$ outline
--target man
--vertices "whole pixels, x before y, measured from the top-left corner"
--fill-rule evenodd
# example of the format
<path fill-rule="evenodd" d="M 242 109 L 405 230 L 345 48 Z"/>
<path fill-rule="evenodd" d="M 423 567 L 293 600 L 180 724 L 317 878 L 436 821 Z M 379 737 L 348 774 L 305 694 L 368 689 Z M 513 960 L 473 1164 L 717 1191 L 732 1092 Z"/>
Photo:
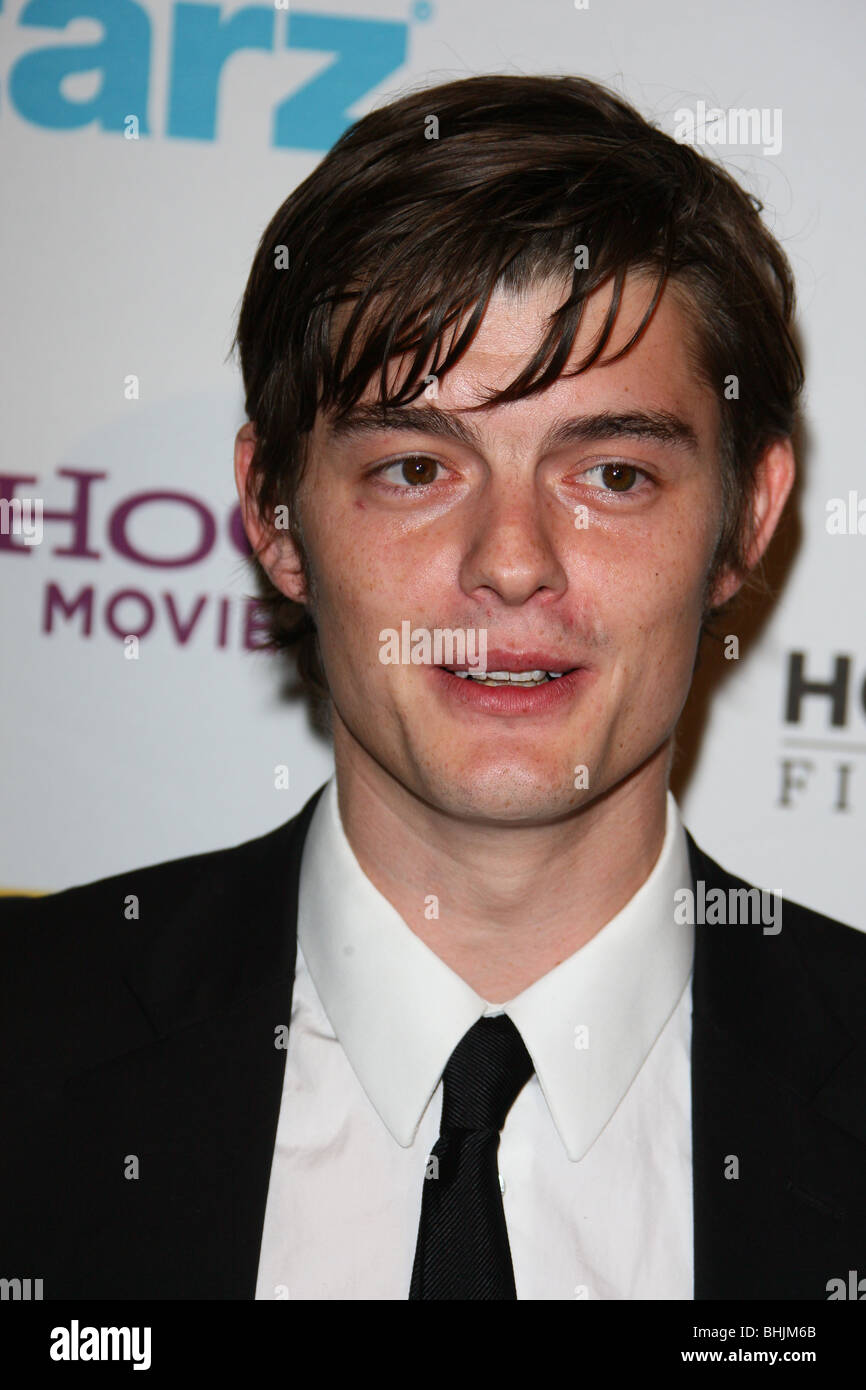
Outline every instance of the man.
<path fill-rule="evenodd" d="M 248 420 L 236 437 L 236 476 L 277 645 L 295 650 L 305 686 L 328 711 L 337 775 L 285 826 L 238 847 L 129 873 L 41 900 L 6 903 L 4 1259 L 44 1280 L 45 1297 L 373 1299 L 820 1299 L 866 1257 L 864 1064 L 866 944 L 859 932 L 734 879 L 688 837 L 667 786 L 676 733 L 704 628 L 759 566 L 793 486 L 792 432 L 800 386 L 790 269 L 753 203 L 723 171 L 651 127 L 609 92 L 578 78 L 478 77 L 411 94 L 360 120 L 274 216 L 255 257 L 238 325 Z"/>

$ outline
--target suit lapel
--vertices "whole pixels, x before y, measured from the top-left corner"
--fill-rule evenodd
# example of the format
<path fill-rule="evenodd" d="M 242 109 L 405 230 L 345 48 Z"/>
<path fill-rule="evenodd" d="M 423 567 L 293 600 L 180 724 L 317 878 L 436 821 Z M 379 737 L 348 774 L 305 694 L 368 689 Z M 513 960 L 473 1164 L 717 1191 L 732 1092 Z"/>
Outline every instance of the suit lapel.
<path fill-rule="evenodd" d="M 862 1101 L 866 1079 L 863 1049 L 837 1015 L 825 1005 L 810 968 L 810 947 L 822 929 L 806 910 L 785 901 L 780 933 L 766 936 L 761 925 L 697 924 L 693 992 L 692 1073 L 695 1299 L 824 1299 L 828 1280 L 862 1264 L 866 1223 L 862 1180 L 866 1133 Z M 688 836 L 693 878 L 722 891 L 747 887 L 704 854 Z"/>
<path fill-rule="evenodd" d="M 200 1298 L 253 1299 L 282 1091 L 295 968 L 299 876 L 303 844 L 321 788 L 294 819 L 246 847 L 230 873 L 201 884 L 195 905 L 195 919 L 208 925 L 186 939 L 181 931 L 167 931 L 139 966 L 129 968 L 125 981 L 159 1040 L 124 1061 L 124 1092 L 110 1109 L 110 1123 L 132 1153 L 141 1150 L 149 1182 L 140 1222 L 129 1231 L 129 1210 L 125 1214 L 126 1233 L 137 1244 L 139 1269 L 131 1274 L 131 1285 L 164 1289 L 163 1297 L 188 1297 L 192 1287 Z M 116 1248 L 118 1213 L 106 1207 L 102 1191 L 107 1260 Z M 212 946 L 213 969 L 201 952 Z M 84 1089 L 97 1100 L 105 1080 L 93 1090 Z M 166 978 L 176 982 L 170 994 L 163 991 Z M 101 1137 L 99 1152 L 112 1149 Z"/>

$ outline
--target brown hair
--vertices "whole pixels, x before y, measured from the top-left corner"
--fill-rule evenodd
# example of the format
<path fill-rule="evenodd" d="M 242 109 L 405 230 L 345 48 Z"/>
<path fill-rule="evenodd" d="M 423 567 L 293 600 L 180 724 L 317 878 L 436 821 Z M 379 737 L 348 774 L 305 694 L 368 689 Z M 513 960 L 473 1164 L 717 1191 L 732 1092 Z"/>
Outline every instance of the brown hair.
<path fill-rule="evenodd" d="M 577 369 L 587 370 L 605 349 L 629 269 L 654 273 L 654 299 L 625 352 L 643 331 L 668 279 L 683 293 L 695 336 L 694 371 L 719 397 L 723 519 L 706 586 L 728 564 L 744 571 L 751 530 L 751 498 L 757 461 L 768 444 L 793 432 L 803 367 L 791 334 L 795 286 L 785 254 L 759 218 L 763 206 L 717 164 L 654 127 L 618 96 L 580 77 L 482 75 L 410 92 L 355 122 L 276 212 L 261 238 L 247 282 L 232 349 L 239 348 L 247 414 L 259 436 L 247 486 L 267 527 L 279 503 L 288 506 L 289 528 L 310 579 L 295 503 L 316 411 L 348 412 L 378 372 L 381 403 L 408 404 L 424 390 L 426 374 L 442 375 L 464 353 L 496 287 L 515 293 L 542 279 L 571 274 L 571 289 L 526 370 L 490 400 L 497 404 L 534 394 L 558 378 L 571 350 L 587 296 L 609 280 L 614 291 L 604 330 Z M 253 556 L 273 648 L 295 649 L 299 675 L 307 691 L 323 698 L 328 693 L 311 615 L 278 591 Z M 415 353 L 407 374 L 389 397 L 386 372 L 392 357 Z M 354 302 L 354 306 L 335 340 L 334 310 Z M 588 269 L 574 268 L 574 247 L 588 246 Z M 443 354 L 443 341 L 468 314 L 463 333 Z M 738 379 L 738 398 L 728 401 L 722 387 L 731 374 Z"/>

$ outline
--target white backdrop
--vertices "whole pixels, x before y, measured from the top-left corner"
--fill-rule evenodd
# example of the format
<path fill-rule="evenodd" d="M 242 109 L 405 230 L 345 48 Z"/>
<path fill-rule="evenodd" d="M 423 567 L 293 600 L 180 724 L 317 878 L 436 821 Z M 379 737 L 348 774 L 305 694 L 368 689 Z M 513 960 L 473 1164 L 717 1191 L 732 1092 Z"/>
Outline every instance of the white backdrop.
<path fill-rule="evenodd" d="M 166 0 L 0 0 L 0 175 L 2 179 L 3 415 L 0 496 L 43 497 L 46 514 L 40 546 L 0 535 L 3 767 L 0 887 L 42 891 L 246 839 L 291 816 L 333 768 L 329 746 L 310 730 L 304 707 L 280 699 L 277 658 L 246 651 L 243 628 L 251 582 L 231 535 L 233 434 L 244 418 L 238 367 L 225 359 L 256 241 L 272 214 L 346 124 L 408 86 L 485 72 L 574 72 L 609 83 L 672 134 L 678 110 L 754 108 L 781 113 L 781 149 L 731 143 L 713 149 L 761 199 L 797 275 L 808 388 L 799 520 L 777 551 L 785 591 L 770 619 L 744 641 L 739 663 L 704 662 L 685 725 L 674 789 L 697 842 L 734 872 L 865 929 L 862 853 L 866 800 L 866 644 L 863 625 L 866 535 L 827 533 L 827 500 L 866 497 L 860 438 L 863 386 L 863 85 L 866 13 L 848 0 L 727 0 L 592 0 L 581 10 L 570 0 L 419 0 L 298 0 L 290 16 L 270 3 L 178 5 Z M 785 719 L 792 654 L 812 682 L 839 677 L 835 725 L 828 695 L 807 696 L 796 720 Z M 135 631 L 154 615 L 138 661 L 126 661 L 117 632 Z M 276 763 L 290 765 L 290 789 L 274 790 Z M 238 48 L 219 69 L 220 32 Z M 123 119 L 138 116 L 140 139 L 124 138 Z M 128 377 L 139 378 L 139 399 L 125 398 Z M 78 508 L 77 521 L 48 518 Z"/>

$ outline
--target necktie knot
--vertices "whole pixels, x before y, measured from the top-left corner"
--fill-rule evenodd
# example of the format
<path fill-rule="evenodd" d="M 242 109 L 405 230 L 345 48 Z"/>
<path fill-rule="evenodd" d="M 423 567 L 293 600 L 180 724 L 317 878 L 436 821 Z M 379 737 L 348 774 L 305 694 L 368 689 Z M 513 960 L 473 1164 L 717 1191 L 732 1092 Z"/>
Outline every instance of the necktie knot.
<path fill-rule="evenodd" d="M 482 1017 L 468 1031 L 453 1052 L 443 1074 L 443 1099 L 441 1131 L 462 1130 L 492 1130 L 499 1133 L 517 1096 L 534 1071 L 533 1063 L 517 1028 L 505 1013 L 491 1017 Z"/>

